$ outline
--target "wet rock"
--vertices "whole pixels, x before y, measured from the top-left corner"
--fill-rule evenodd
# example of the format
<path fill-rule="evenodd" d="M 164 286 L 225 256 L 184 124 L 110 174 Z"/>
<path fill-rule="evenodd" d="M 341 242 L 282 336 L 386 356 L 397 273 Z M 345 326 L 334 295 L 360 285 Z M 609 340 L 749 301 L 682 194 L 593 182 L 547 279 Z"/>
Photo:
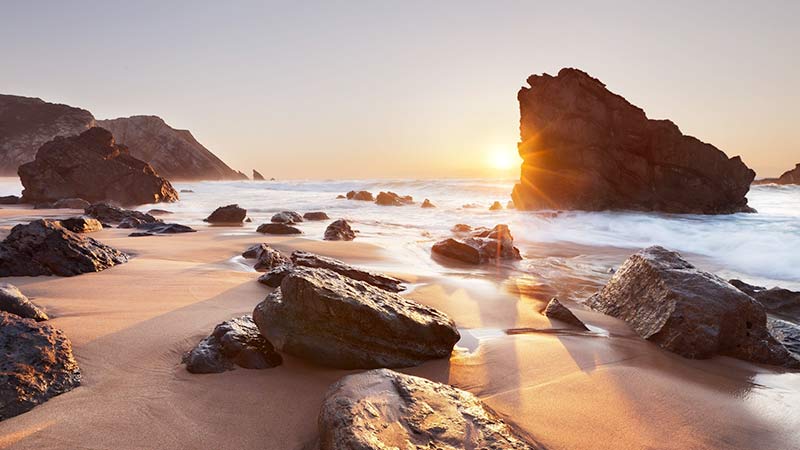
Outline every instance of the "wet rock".
<path fill-rule="evenodd" d="M 333 241 L 352 241 L 356 236 L 349 224 L 345 219 L 339 219 L 329 224 L 324 233 L 324 240 Z"/>
<path fill-rule="evenodd" d="M 472 229 L 472 236 L 462 241 L 450 238 L 437 242 L 432 248 L 432 252 L 439 255 L 471 264 L 478 264 L 501 260 L 518 260 L 522 259 L 518 249 L 513 244 L 513 237 L 507 225 L 499 224 L 492 229 L 482 228 Z M 461 235 L 470 229 L 468 225 L 460 224 L 453 228 L 461 231 Z"/>
<path fill-rule="evenodd" d="M 252 172 L 252 179 L 255 181 L 264 181 L 265 179 L 263 175 L 259 172 L 257 170 L 253 169 Z"/>
<path fill-rule="evenodd" d="M 0 372 L 0 421 L 23 413 L 44 402 L 50 398 L 68 391 L 78 386 L 81 378 L 80 370 L 73 356 L 71 344 L 62 331 L 44 323 L 22 318 L 16 315 L 0 312 Z"/>
<path fill-rule="evenodd" d="M 330 219 L 328 215 L 324 212 L 318 211 L 314 211 L 316 212 L 307 212 L 303 214 L 303 218 L 306 220 L 315 221 L 326 220 Z"/>
<path fill-rule="evenodd" d="M 432 248 L 432 252 L 439 255 L 452 259 L 475 265 L 482 263 L 480 251 L 477 248 L 452 238 L 448 238 L 435 243 Z"/>
<path fill-rule="evenodd" d="M 346 198 L 351 200 L 366 201 L 374 201 L 373 194 L 367 191 L 350 191 L 346 194 Z"/>
<path fill-rule="evenodd" d="M 466 224 L 455 224 L 451 230 L 452 231 L 456 233 L 467 233 L 472 231 L 472 227 L 470 225 Z"/>
<path fill-rule="evenodd" d="M 261 233 L 268 234 L 287 235 L 296 234 L 300 234 L 303 232 L 297 228 L 287 224 L 279 223 L 266 223 L 259 226 L 256 231 Z"/>
<path fill-rule="evenodd" d="M 171 211 L 160 209 L 151 209 L 146 213 L 152 216 L 164 215 L 168 215 L 175 214 Z"/>
<path fill-rule="evenodd" d="M 453 322 L 444 313 L 360 281 L 345 277 L 331 270 L 296 267 L 283 278 L 280 286 L 254 309 L 253 318 L 262 334 L 281 351 L 322 365 L 346 369 L 413 366 L 428 360 L 448 357 L 459 338 L 459 334 Z"/>
<path fill-rule="evenodd" d="M 304 221 L 302 216 L 298 213 L 293 211 L 283 211 L 272 215 L 271 222 L 276 223 L 293 224 L 300 223 Z"/>
<path fill-rule="evenodd" d="M 266 244 L 256 244 L 249 247 L 240 255 L 246 259 L 253 259 L 257 258 L 261 251 L 270 247 Z"/>
<path fill-rule="evenodd" d="M 249 315 L 219 323 L 214 329 L 211 335 L 204 339 L 193 349 L 183 356 L 183 362 L 190 373 L 218 373 L 233 369 L 234 365 L 250 369 L 263 369 L 275 367 L 282 363 L 282 359 L 268 340 L 262 336 Z"/>
<path fill-rule="evenodd" d="M 479 399 L 470 393 L 451 386 L 385 369 L 378 369 L 346 376 L 330 387 L 324 398 L 318 421 L 320 440 L 319 450 L 362 449 L 440 449 L 532 450 L 545 448 L 529 439 L 525 439 L 499 417 Z"/>
<path fill-rule="evenodd" d="M 236 204 L 230 204 L 230 205 L 219 207 L 208 216 L 204 221 L 210 223 L 220 223 L 224 224 L 229 223 L 242 223 L 246 216 L 247 210 L 240 207 Z"/>
<path fill-rule="evenodd" d="M 285 256 L 277 250 L 262 244 L 262 247 L 257 251 L 256 258 L 257 260 L 254 266 L 255 271 L 266 272 L 276 267 L 291 264 L 291 262 L 289 258 Z"/>
<path fill-rule="evenodd" d="M 770 317 L 767 320 L 767 327 L 770 334 L 788 350 L 796 359 L 800 360 L 800 326 L 792 322 Z"/>
<path fill-rule="evenodd" d="M 495 201 L 488 209 L 493 211 L 496 210 L 501 210 L 503 209 L 502 205 L 499 201 Z"/>
<path fill-rule="evenodd" d="M 103 223 L 114 224 L 118 224 L 127 218 L 132 217 L 136 219 L 141 223 L 148 223 L 159 222 L 159 220 L 151 215 L 143 213 L 138 211 L 125 209 L 114 206 L 107 203 L 95 203 L 84 209 L 84 214 L 88 216 L 96 219 Z"/>
<path fill-rule="evenodd" d="M 285 276 L 293 270 L 294 266 L 291 264 L 283 264 L 285 265 L 276 266 L 269 270 L 258 278 L 257 281 L 270 287 L 275 288 L 279 287 Z"/>
<path fill-rule="evenodd" d="M 596 310 L 625 321 L 642 337 L 668 350 L 688 358 L 706 359 L 716 355 L 723 355 L 758 363 L 800 368 L 800 361 L 792 358 L 786 349 L 767 332 L 765 312 L 762 305 L 724 280 L 714 275 L 697 269 L 676 253 L 657 246 L 642 250 L 628 258 L 603 289 L 589 299 L 587 305 Z"/>
<path fill-rule="evenodd" d="M 129 234 L 130 237 L 141 237 L 159 235 L 184 233 L 197 232 L 193 228 L 183 225 L 175 223 L 145 223 L 137 226 L 136 228 L 143 231 L 139 231 Z"/>
<path fill-rule="evenodd" d="M 543 312 L 546 317 L 568 324 L 576 328 L 584 330 L 588 330 L 585 324 L 578 318 L 556 298 L 552 298 Z"/>
<path fill-rule="evenodd" d="M 16 225 L 5 240 L 0 245 L 0 276 L 32 276 L 47 275 L 72 276 L 88 272 L 97 272 L 128 261 L 128 255 L 84 235 L 70 231 L 63 227 L 59 221 L 41 219 L 29 223 Z"/>
<path fill-rule="evenodd" d="M 753 184 L 768 184 L 791 185 L 800 185 L 800 163 L 797 163 L 794 169 L 785 172 L 778 178 L 768 178 L 754 181 Z"/>
<path fill-rule="evenodd" d="M 12 205 L 20 203 L 20 197 L 13 195 L 7 195 L 9 196 L 4 196 L 0 197 L 0 205 Z"/>
<path fill-rule="evenodd" d="M 290 257 L 294 265 L 305 267 L 327 269 L 349 278 L 356 280 L 365 282 L 371 285 L 390 292 L 399 292 L 405 289 L 402 285 L 403 281 L 383 274 L 368 271 L 354 267 L 336 259 L 302 251 L 294 251 Z"/>
<path fill-rule="evenodd" d="M 130 216 L 125 218 L 118 224 L 118 228 L 126 229 L 137 228 L 145 223 L 140 219 L 136 217 Z"/>
<path fill-rule="evenodd" d="M 429 199 L 426 198 L 421 205 L 422 208 L 435 208 L 436 206 L 432 203 L 431 203 Z"/>
<path fill-rule="evenodd" d="M 751 285 L 736 279 L 729 282 L 738 289 L 759 301 L 764 307 L 767 312 L 797 321 L 800 321 L 800 293 L 779 287 L 775 287 L 768 289 L 764 287 Z"/>
<path fill-rule="evenodd" d="M 59 221 L 64 228 L 75 233 L 86 233 L 100 231 L 103 229 L 103 225 L 99 220 L 89 217 L 74 217 L 66 219 L 63 219 Z"/>
<path fill-rule="evenodd" d="M 14 285 L 7 283 L 0 283 L 0 310 L 20 317 L 37 321 L 44 321 L 49 319 L 46 313 L 34 304 Z"/>
<path fill-rule="evenodd" d="M 413 198 L 410 196 L 401 196 L 393 192 L 389 191 L 390 192 L 380 192 L 377 196 L 375 201 L 377 205 L 388 206 L 401 206 L 411 204 L 413 203 Z"/>

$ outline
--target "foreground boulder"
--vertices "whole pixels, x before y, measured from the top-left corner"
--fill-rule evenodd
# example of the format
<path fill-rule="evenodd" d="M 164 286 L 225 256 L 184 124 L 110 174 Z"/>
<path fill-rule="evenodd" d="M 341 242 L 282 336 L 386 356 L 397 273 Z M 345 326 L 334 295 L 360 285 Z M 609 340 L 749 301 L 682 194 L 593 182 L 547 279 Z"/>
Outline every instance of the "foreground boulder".
<path fill-rule="evenodd" d="M 218 373 L 233 369 L 234 365 L 250 369 L 262 369 L 276 367 L 282 363 L 282 357 L 276 353 L 272 344 L 260 334 L 251 317 L 247 315 L 220 323 L 214 329 L 211 335 L 205 338 L 193 349 L 184 355 L 183 360 L 188 371 L 192 373 Z"/>
<path fill-rule="evenodd" d="M 149 164 L 131 156 L 127 147 L 116 144 L 111 133 L 105 129 L 94 127 L 77 136 L 67 138 L 59 137 L 42 145 L 33 161 L 20 166 L 18 172 L 24 188 L 22 195 L 24 201 L 29 203 L 50 202 L 65 198 L 80 198 L 92 202 L 110 200 L 125 205 L 132 205 L 178 201 L 178 193 L 167 180 L 159 176 Z"/>
<path fill-rule="evenodd" d="M 385 369 L 378 369 L 346 376 L 330 387 L 324 398 L 318 421 L 320 450 L 363 449 L 446 449 L 526 450 L 543 449 L 537 444 L 528 442 L 471 393 L 447 385 Z"/>
<path fill-rule="evenodd" d="M 468 225 L 458 224 L 452 229 L 457 233 L 462 234 L 471 232 L 472 236 L 462 240 L 450 238 L 439 241 L 432 246 L 432 253 L 469 264 L 479 264 L 502 260 L 522 260 L 519 250 L 513 244 L 513 238 L 507 225 L 500 224 L 491 229 L 483 228 L 472 230 Z"/>
<path fill-rule="evenodd" d="M 413 198 L 410 196 L 401 196 L 393 192 L 389 191 L 390 192 L 380 192 L 376 198 L 375 202 L 379 205 L 386 206 L 401 206 L 411 204 L 413 204 Z"/>
<path fill-rule="evenodd" d="M 280 286 L 255 308 L 252 317 L 262 334 L 281 351 L 322 365 L 346 369 L 413 366 L 428 360 L 448 357 L 459 338 L 459 334 L 453 322 L 444 313 L 360 281 L 345 277 L 331 270 L 296 267 L 283 278 Z"/>
<path fill-rule="evenodd" d="M 283 211 L 272 215 L 271 222 L 276 223 L 294 224 L 303 222 L 303 217 L 298 213 L 294 211 Z"/>
<path fill-rule="evenodd" d="M 767 329 L 765 311 L 759 303 L 717 276 L 697 269 L 676 253 L 657 246 L 645 249 L 629 257 L 604 288 L 587 301 L 588 307 L 625 321 L 642 337 L 684 357 L 702 359 L 723 355 L 758 363 L 800 368 L 800 362 L 792 357 L 786 349 L 771 336 Z"/>
<path fill-rule="evenodd" d="M 768 184 L 791 185 L 800 185 L 800 163 L 797 163 L 794 169 L 785 172 L 778 178 L 768 178 L 754 181 L 753 184 Z"/>
<path fill-rule="evenodd" d="M 728 158 L 720 149 L 684 134 L 669 120 L 649 120 L 644 111 L 608 90 L 602 82 L 579 70 L 564 68 L 555 77 L 548 75 L 534 75 L 528 78 L 529 86 L 519 90 L 521 142 L 518 151 L 523 160 L 520 183 L 515 186 L 512 196 L 517 209 L 566 209 L 589 210 L 623 209 L 680 213 L 720 214 L 753 211 L 747 205 L 746 195 L 755 173 L 744 164 L 740 157 Z"/>
<path fill-rule="evenodd" d="M 0 310 L 20 317 L 37 321 L 44 321 L 49 319 L 46 313 L 34 304 L 14 285 L 7 283 L 0 283 Z"/>
<path fill-rule="evenodd" d="M 297 228 L 287 224 L 281 223 L 266 223 L 259 226 L 256 231 L 261 233 L 268 234 L 285 235 L 298 234 L 302 234 L 302 231 Z"/>
<path fill-rule="evenodd" d="M 160 222 L 160 220 L 148 214 L 133 210 L 129 210 L 121 208 L 105 203 L 95 203 L 84 209 L 84 214 L 90 217 L 98 220 L 103 223 L 112 224 L 118 224 L 130 218 L 134 218 L 139 223 L 151 223 Z"/>
<path fill-rule="evenodd" d="M 350 200 L 365 201 L 374 201 L 373 194 L 367 191 L 350 191 L 346 194 L 346 198 Z"/>
<path fill-rule="evenodd" d="M 730 280 L 730 283 L 738 289 L 757 300 L 762 304 L 767 312 L 784 317 L 792 319 L 796 321 L 800 321 L 800 293 L 779 287 L 775 287 L 768 289 L 764 287 L 751 285 L 739 280 Z"/>
<path fill-rule="evenodd" d="M 334 241 L 352 241 L 356 236 L 349 224 L 345 219 L 339 219 L 329 224 L 324 233 L 323 240 Z"/>
<path fill-rule="evenodd" d="M 224 224 L 239 223 L 243 223 L 247 213 L 247 210 L 238 206 L 238 203 L 225 206 L 219 207 L 208 216 L 204 221 L 210 223 L 219 223 Z"/>
<path fill-rule="evenodd" d="M 587 326 L 556 298 L 552 298 L 543 312 L 546 317 L 568 324 L 577 329 L 584 330 L 588 330 Z"/>
<path fill-rule="evenodd" d="M 84 235 L 70 231 L 63 227 L 59 221 L 41 219 L 29 223 L 16 225 L 5 240 L 0 245 L 0 276 L 32 276 L 47 275 L 72 276 L 88 272 L 97 272 L 128 261 L 128 255 Z"/>
<path fill-rule="evenodd" d="M 67 392 L 80 384 L 81 374 L 72 352 L 71 344 L 62 331 L 49 325 L 0 311 L 0 421 L 23 413 L 54 396 Z"/>

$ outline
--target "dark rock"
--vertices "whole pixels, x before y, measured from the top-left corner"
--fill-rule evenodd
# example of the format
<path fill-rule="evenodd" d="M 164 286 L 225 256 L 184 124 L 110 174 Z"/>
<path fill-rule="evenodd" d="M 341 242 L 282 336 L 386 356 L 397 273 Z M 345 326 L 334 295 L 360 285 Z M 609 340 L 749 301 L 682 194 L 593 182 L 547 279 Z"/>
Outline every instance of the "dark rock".
<path fill-rule="evenodd" d="M 545 448 L 537 444 L 528 442 L 492 410 L 473 394 L 447 385 L 385 369 L 378 369 L 346 376 L 330 387 L 324 398 L 318 421 L 320 450 L 361 449 L 439 449 L 532 450 Z"/>
<path fill-rule="evenodd" d="M 409 367 L 431 359 L 447 358 L 460 336 L 452 320 L 439 311 L 363 282 L 342 276 L 330 270 L 297 267 L 284 277 L 279 287 L 254 309 L 253 318 L 262 334 L 281 351 L 323 365 L 340 368 Z"/>
<path fill-rule="evenodd" d="M 223 207 L 219 207 L 203 221 L 210 223 L 242 223 L 246 216 L 247 210 L 240 207 L 236 204 L 231 204 Z"/>
<path fill-rule="evenodd" d="M 211 335 L 204 339 L 193 349 L 183 356 L 183 360 L 188 371 L 192 373 L 219 373 L 233 368 L 234 364 L 244 368 L 253 369 L 262 369 L 276 367 L 282 363 L 282 358 L 275 350 L 271 343 L 260 334 L 251 317 L 247 315 L 220 323 L 216 326 Z"/>
<path fill-rule="evenodd" d="M 493 211 L 496 210 L 501 210 L 503 209 L 502 205 L 499 201 L 495 201 L 488 209 Z"/>
<path fill-rule="evenodd" d="M 132 217 L 136 219 L 141 223 L 152 223 L 161 221 L 151 215 L 137 211 L 124 209 L 105 203 L 97 203 L 85 208 L 84 213 L 88 216 L 96 219 L 104 223 L 115 224 L 119 224 L 127 218 Z"/>
<path fill-rule="evenodd" d="M 253 169 L 252 174 L 252 179 L 255 181 L 264 181 L 265 179 L 263 175 L 259 172 L 257 170 Z"/>
<path fill-rule="evenodd" d="M 270 247 L 266 244 L 256 244 L 249 247 L 240 255 L 246 259 L 256 259 L 261 252 L 265 249 Z"/>
<path fill-rule="evenodd" d="M 306 220 L 314 221 L 327 220 L 330 218 L 329 217 L 325 212 L 317 211 L 315 212 L 307 212 L 303 214 L 303 218 Z"/>
<path fill-rule="evenodd" d="M 351 228 L 348 222 L 344 219 L 339 219 L 329 224 L 324 233 L 324 240 L 335 241 L 352 241 L 356 237 L 355 233 Z"/>
<path fill-rule="evenodd" d="M 68 391 L 78 386 L 81 378 L 80 370 L 73 356 L 71 344 L 62 331 L 44 323 L 22 318 L 16 315 L 0 312 L 0 373 L 0 421 L 23 413 L 44 402 L 50 398 Z"/>
<path fill-rule="evenodd" d="M 295 265 L 305 267 L 327 269 L 349 278 L 356 280 L 365 282 L 371 285 L 390 292 L 399 292 L 405 289 L 402 285 L 403 281 L 389 276 L 360 269 L 349 265 L 339 260 L 302 251 L 294 251 L 291 256 L 291 260 Z"/>
<path fill-rule="evenodd" d="M 13 195 L 7 195 L 9 196 L 4 196 L 0 197 L 0 205 L 8 205 L 19 204 L 20 202 L 20 197 Z"/>
<path fill-rule="evenodd" d="M 270 287 L 276 288 L 279 287 L 285 276 L 289 273 L 294 269 L 293 265 L 289 264 L 285 264 L 283 265 L 277 266 L 271 269 L 259 277 L 257 281 Z"/>
<path fill-rule="evenodd" d="M 422 208 L 435 208 L 436 206 L 432 203 L 431 203 L 429 199 L 426 198 L 421 205 Z"/>
<path fill-rule="evenodd" d="M 36 154 L 34 161 L 21 165 L 18 171 L 24 189 L 22 193 L 23 201 L 31 203 L 53 201 L 65 198 L 81 198 L 93 202 L 111 200 L 127 205 L 132 205 L 161 202 L 170 202 L 178 200 L 178 194 L 167 180 L 159 176 L 150 165 L 131 156 L 127 147 L 115 144 L 114 137 L 106 129 L 94 127 L 75 137 L 66 138 L 58 137 L 42 146 Z"/>
<path fill-rule="evenodd" d="M 271 222 L 275 223 L 294 224 L 303 222 L 303 217 L 299 213 L 292 211 L 283 211 L 272 215 Z"/>
<path fill-rule="evenodd" d="M 139 237 L 169 234 L 196 232 L 193 228 L 183 225 L 175 223 L 142 223 L 135 228 L 143 230 L 129 234 L 130 237 Z"/>
<path fill-rule="evenodd" d="M 66 219 L 63 219 L 59 221 L 64 228 L 70 231 L 78 233 L 86 233 L 100 231 L 103 229 L 102 223 L 96 219 L 89 217 L 82 217 L 74 217 Z"/>
<path fill-rule="evenodd" d="M 764 307 L 767 312 L 796 321 L 800 321 L 800 293 L 779 287 L 774 287 L 770 289 L 763 287 L 751 285 L 736 279 L 729 282 L 738 289 L 759 301 Z"/>
<path fill-rule="evenodd" d="M 367 191 L 350 191 L 346 194 L 346 198 L 351 200 L 366 201 L 374 201 L 373 194 Z"/>
<path fill-rule="evenodd" d="M 181 189 L 180 192 L 183 193 L 193 193 L 196 192 L 190 189 Z"/>
<path fill-rule="evenodd" d="M 470 264 L 480 264 L 495 260 L 517 260 L 522 259 L 518 249 L 513 244 L 513 238 L 507 225 L 500 224 L 491 229 L 483 228 L 474 229 L 471 237 L 462 241 L 450 238 L 437 242 L 432 248 L 433 253 Z M 470 226 L 459 223 L 454 229 L 463 230 L 459 233 L 468 232 Z"/>
<path fill-rule="evenodd" d="M 6 283 L 0 283 L 0 310 L 12 314 L 28 319 L 32 319 L 36 321 L 44 321 L 49 319 L 46 313 L 34 304 L 14 285 Z"/>
<path fill-rule="evenodd" d="M 126 229 L 137 228 L 144 223 L 138 218 L 131 216 L 125 218 L 118 224 L 118 228 Z"/>
<path fill-rule="evenodd" d="M 128 261 L 128 255 L 82 234 L 72 232 L 64 228 L 59 221 L 41 219 L 29 223 L 16 225 L 5 240 L 0 245 L 0 276 L 32 276 L 47 275 L 72 276 L 88 272 L 97 272 Z"/>
<path fill-rule="evenodd" d="M 400 196 L 394 192 L 388 191 L 390 192 L 380 192 L 376 198 L 375 202 L 379 205 L 386 206 L 401 206 L 411 204 L 413 203 L 413 198 L 410 196 Z"/>
<path fill-rule="evenodd" d="M 718 354 L 759 363 L 800 368 L 800 361 L 796 360 L 767 331 L 765 312 L 761 304 L 717 276 L 697 269 L 676 253 L 660 247 L 650 247 L 630 256 L 602 290 L 588 300 L 587 305 L 596 310 L 625 321 L 642 337 L 668 350 L 688 358 L 706 359 Z"/>
<path fill-rule="evenodd" d="M 297 229 L 297 228 L 287 224 L 279 223 L 266 223 L 259 226 L 256 231 L 261 233 L 268 234 L 276 234 L 280 235 L 295 234 L 302 234 L 301 230 Z"/>
<path fill-rule="evenodd" d="M 175 214 L 171 211 L 160 209 L 151 209 L 146 213 L 152 216 L 163 215 L 168 215 Z"/>
<path fill-rule="evenodd" d="M 480 253 L 478 249 L 463 242 L 450 238 L 446 239 L 435 243 L 432 248 L 432 252 L 445 257 L 471 264 L 479 264 L 482 262 Z"/>
<path fill-rule="evenodd" d="M 266 272 L 277 267 L 291 264 L 291 261 L 285 256 L 277 250 L 270 247 L 262 243 L 262 247 L 257 251 L 256 258 L 257 260 L 254 266 L 255 271 Z"/>
<path fill-rule="evenodd" d="M 800 326 L 792 322 L 770 317 L 767 320 L 767 328 L 771 335 L 787 349 L 796 359 L 800 360 Z"/>
<path fill-rule="evenodd" d="M 518 151 L 523 160 L 520 183 L 515 186 L 512 197 L 518 209 L 563 209 L 596 210 L 621 209 L 683 213 L 717 214 L 754 211 L 747 205 L 746 195 L 755 173 L 742 162 L 740 157 L 729 158 L 720 150 L 693 137 L 683 135 L 677 126 L 669 120 L 649 120 L 643 110 L 629 103 L 622 97 L 607 90 L 603 83 L 580 70 L 564 68 L 554 77 L 546 74 L 528 77 L 529 88 L 523 87 L 519 92 L 521 141 Z"/>
<path fill-rule="evenodd" d="M 784 173 L 778 178 L 768 178 L 754 181 L 753 184 L 759 185 L 764 184 L 794 185 L 800 185 L 800 163 L 797 163 L 794 169 L 792 169 Z"/>
<path fill-rule="evenodd" d="M 568 324 L 576 328 L 584 330 L 588 330 L 585 324 L 578 318 L 556 298 L 552 298 L 542 313 L 547 317 Z"/>

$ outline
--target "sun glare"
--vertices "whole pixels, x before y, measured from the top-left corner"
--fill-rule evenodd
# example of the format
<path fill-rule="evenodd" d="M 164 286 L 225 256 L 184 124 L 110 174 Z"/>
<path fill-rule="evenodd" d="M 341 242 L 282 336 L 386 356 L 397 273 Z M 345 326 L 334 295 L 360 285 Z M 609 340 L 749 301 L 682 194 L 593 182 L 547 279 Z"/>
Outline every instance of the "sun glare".
<path fill-rule="evenodd" d="M 514 167 L 517 161 L 517 158 L 513 150 L 499 149 L 493 149 L 487 156 L 488 163 L 491 168 L 499 170 L 508 170 Z"/>

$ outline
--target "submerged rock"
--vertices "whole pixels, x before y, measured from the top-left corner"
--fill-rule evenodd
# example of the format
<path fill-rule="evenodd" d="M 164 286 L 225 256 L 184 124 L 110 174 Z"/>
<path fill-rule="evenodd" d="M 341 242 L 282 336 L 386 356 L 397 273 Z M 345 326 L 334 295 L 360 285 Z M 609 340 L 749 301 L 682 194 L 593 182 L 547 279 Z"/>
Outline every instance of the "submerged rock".
<path fill-rule="evenodd" d="M 168 215 L 175 214 L 171 211 L 160 209 L 151 209 L 146 213 L 152 216 L 163 215 Z"/>
<path fill-rule="evenodd" d="M 584 330 L 588 330 L 587 326 L 556 298 L 552 298 L 543 312 L 546 317 L 557 320 L 570 325 L 576 328 Z"/>
<path fill-rule="evenodd" d="M 333 241 L 352 241 L 356 236 L 349 224 L 345 219 L 339 219 L 329 224 L 324 233 L 324 240 Z"/>
<path fill-rule="evenodd" d="M 253 318 L 262 334 L 281 351 L 322 365 L 346 369 L 413 366 L 428 360 L 448 357 L 460 336 L 453 322 L 444 313 L 360 281 L 345 277 L 331 270 L 296 267 L 283 278 L 280 286 L 254 309 Z"/>
<path fill-rule="evenodd" d="M 107 203 L 95 203 L 84 209 L 84 214 L 88 216 L 96 219 L 103 223 L 118 224 L 128 218 L 134 218 L 140 223 L 152 223 L 161 221 L 150 215 L 138 211 L 125 209 L 114 206 Z"/>
<path fill-rule="evenodd" d="M 34 304 L 14 285 L 7 283 L 0 283 L 0 310 L 20 317 L 37 321 L 44 321 L 49 319 L 46 313 Z"/>
<path fill-rule="evenodd" d="M 587 301 L 587 305 L 596 310 L 625 321 L 642 337 L 668 350 L 688 358 L 706 359 L 718 354 L 758 363 L 800 368 L 800 361 L 794 359 L 784 347 L 771 336 L 767 329 L 765 312 L 761 304 L 717 276 L 695 268 L 677 253 L 655 246 L 643 250 L 631 256 L 614 275 L 605 287 Z"/>
<path fill-rule="evenodd" d="M 367 191 L 350 191 L 346 194 L 346 198 L 351 200 L 364 201 L 374 201 L 373 194 Z"/>
<path fill-rule="evenodd" d="M 324 398 L 318 421 L 321 450 L 360 449 L 443 449 L 527 450 L 544 449 L 540 445 L 527 441 L 471 393 L 443 384 L 386 369 L 378 369 L 346 376 L 330 387 Z"/>
<path fill-rule="evenodd" d="M 329 216 L 324 212 L 319 211 L 315 211 L 313 212 L 307 212 L 303 215 L 303 219 L 313 221 L 328 220 Z"/>
<path fill-rule="evenodd" d="M 272 215 L 271 222 L 276 223 L 293 224 L 300 223 L 304 221 L 302 216 L 298 213 L 294 211 L 283 211 Z"/>
<path fill-rule="evenodd" d="M 222 322 L 215 327 L 211 335 L 204 339 L 193 349 L 183 356 L 183 362 L 190 373 L 218 373 L 233 369 L 234 365 L 250 369 L 263 369 L 275 367 L 282 363 L 282 358 L 267 339 L 262 336 L 249 315 Z"/>
<path fill-rule="evenodd" d="M 401 196 L 393 192 L 389 191 L 390 192 L 380 192 L 377 196 L 375 201 L 377 205 L 388 206 L 401 206 L 411 204 L 413 203 L 413 198 L 410 196 Z"/>
<path fill-rule="evenodd" d="M 0 421 L 23 413 L 44 402 L 50 398 L 68 391 L 78 386 L 81 378 L 80 370 L 73 356 L 71 344 L 62 331 L 47 324 L 0 311 L 0 380 Z"/>
<path fill-rule="evenodd" d="M 287 224 L 281 223 L 264 223 L 258 227 L 256 231 L 261 233 L 268 234 L 286 235 L 295 234 L 300 234 L 303 232 L 297 228 Z"/>
<path fill-rule="evenodd" d="M 243 223 L 247 213 L 247 210 L 240 207 L 236 204 L 230 204 L 230 205 L 219 207 L 208 216 L 204 221 L 210 223 Z"/>
<path fill-rule="evenodd" d="M 317 268 L 330 270 L 346 277 L 356 280 L 365 282 L 371 285 L 390 292 L 399 292 L 405 289 L 402 285 L 403 281 L 383 274 L 368 271 L 354 267 L 336 259 L 302 251 L 294 251 L 291 256 L 293 264 L 303 267 Z"/>
<path fill-rule="evenodd" d="M 779 287 L 775 287 L 768 289 L 764 287 L 751 285 L 739 280 L 734 279 L 729 282 L 738 289 L 759 301 L 764 307 L 767 312 L 792 319 L 796 321 L 800 321 L 800 293 Z"/>

